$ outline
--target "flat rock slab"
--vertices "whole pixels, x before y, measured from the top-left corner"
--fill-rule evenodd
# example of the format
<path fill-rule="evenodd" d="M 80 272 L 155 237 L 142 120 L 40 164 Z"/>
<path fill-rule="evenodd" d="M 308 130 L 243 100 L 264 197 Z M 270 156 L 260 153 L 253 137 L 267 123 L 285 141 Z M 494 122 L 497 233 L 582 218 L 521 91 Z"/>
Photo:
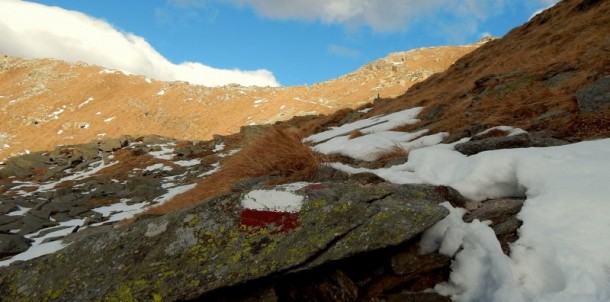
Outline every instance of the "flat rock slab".
<path fill-rule="evenodd" d="M 372 185 L 345 182 L 312 184 L 287 192 L 287 187 L 268 187 L 258 190 L 255 202 L 268 203 L 259 196 L 285 196 L 290 196 L 291 208 L 287 213 L 271 208 L 245 208 L 248 193 L 226 195 L 208 200 L 194 207 L 158 217 L 143 217 L 125 228 L 95 234 L 73 243 L 64 249 L 53 254 L 0 269 L 0 297 L 9 301 L 104 301 L 109 300 L 168 301 L 193 299 L 218 288 L 228 287 L 270 275 L 276 276 L 305 269 L 310 269 L 332 261 L 402 243 L 414 237 L 447 215 L 448 211 L 438 204 L 444 200 L 432 185 L 397 185 L 384 183 Z"/>

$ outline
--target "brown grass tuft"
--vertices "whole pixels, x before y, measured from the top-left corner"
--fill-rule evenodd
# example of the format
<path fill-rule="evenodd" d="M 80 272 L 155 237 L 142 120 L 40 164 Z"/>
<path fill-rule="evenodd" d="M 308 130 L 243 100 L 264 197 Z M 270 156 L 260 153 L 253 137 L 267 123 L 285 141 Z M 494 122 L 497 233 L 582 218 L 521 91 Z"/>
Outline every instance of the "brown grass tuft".
<path fill-rule="evenodd" d="M 396 160 L 401 159 L 406 159 L 408 156 L 408 151 L 398 145 L 394 145 L 391 149 L 378 152 L 376 155 L 378 158 L 367 166 L 367 168 L 374 169 L 381 168 L 385 166 L 389 163 Z"/>
<path fill-rule="evenodd" d="M 310 179 L 314 177 L 320 166 L 322 160 L 321 156 L 313 152 L 310 147 L 302 143 L 303 137 L 300 132 L 294 129 L 285 129 L 277 127 L 272 127 L 245 143 L 241 151 L 226 160 L 222 165 L 219 171 L 200 181 L 195 188 L 183 194 L 177 196 L 165 204 L 150 208 L 146 213 L 153 214 L 164 214 L 196 204 L 210 197 L 220 194 L 229 192 L 233 183 L 243 179 L 268 175 L 279 176 L 285 182 Z"/>
<path fill-rule="evenodd" d="M 361 131 L 359 130 L 355 130 L 350 133 L 349 138 L 350 140 L 355 138 L 364 136 L 365 134 Z"/>

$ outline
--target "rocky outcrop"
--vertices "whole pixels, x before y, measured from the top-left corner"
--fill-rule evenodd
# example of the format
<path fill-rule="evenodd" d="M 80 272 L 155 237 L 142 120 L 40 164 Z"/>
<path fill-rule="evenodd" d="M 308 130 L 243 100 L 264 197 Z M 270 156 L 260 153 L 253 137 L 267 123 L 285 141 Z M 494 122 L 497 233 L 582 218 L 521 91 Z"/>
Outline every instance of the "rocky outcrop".
<path fill-rule="evenodd" d="M 602 78 L 588 86 L 585 87 L 577 91 L 576 96 L 579 110 L 582 112 L 592 113 L 596 113 L 604 110 L 610 108 L 610 76 L 605 76 L 607 77 Z"/>
<path fill-rule="evenodd" d="M 286 192 L 285 187 L 265 187 L 257 190 L 292 194 L 303 200 L 300 210 L 288 213 L 272 215 L 265 210 L 254 214 L 244 206 L 245 195 L 236 193 L 213 198 L 194 207 L 158 217 L 143 217 L 126 228 L 99 233 L 73 243 L 57 253 L 3 269 L 0 279 L 0 296 L 9 300 L 95 301 L 100 300 L 184 300 L 197 298 L 223 288 L 266 277 L 280 278 L 300 276 L 315 268 L 344 259 L 404 244 L 447 215 L 448 211 L 438 204 L 443 200 L 432 186 L 421 185 L 403 186 L 384 183 L 372 186 L 351 182 L 310 184 L 292 193 Z M 359 296 L 357 284 L 341 272 L 336 271 L 319 282 L 336 284 L 336 290 L 329 288 L 327 294 L 316 292 L 320 299 L 341 293 L 342 301 L 352 301 Z M 296 283 L 284 286 L 269 297 L 285 294 L 286 298 L 301 291 L 312 293 Z M 406 272 L 407 268 L 397 268 Z"/>
<path fill-rule="evenodd" d="M 516 135 L 497 137 L 490 137 L 479 139 L 475 137 L 471 140 L 463 143 L 456 144 L 455 149 L 461 153 L 467 155 L 473 155 L 485 151 L 492 150 L 516 148 L 537 147 L 542 147 L 557 146 L 566 144 L 569 142 L 542 135 L 524 133 Z"/>

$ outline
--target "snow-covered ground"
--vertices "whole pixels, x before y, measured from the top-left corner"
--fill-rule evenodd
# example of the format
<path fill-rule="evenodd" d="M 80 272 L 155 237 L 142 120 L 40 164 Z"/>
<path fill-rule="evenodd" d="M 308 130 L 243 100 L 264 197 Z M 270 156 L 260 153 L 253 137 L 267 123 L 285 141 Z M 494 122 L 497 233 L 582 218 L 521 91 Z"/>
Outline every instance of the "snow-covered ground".
<path fill-rule="evenodd" d="M 392 115 L 360 121 L 311 136 L 308 140 L 312 142 L 324 142 L 313 147 L 325 153 L 338 153 L 358 159 L 366 159 L 374 149 L 362 147 L 369 143 L 375 146 L 375 153 L 397 146 L 410 149 L 408 163 L 387 168 L 375 169 L 356 168 L 339 163 L 330 165 L 347 173 L 371 172 L 391 182 L 402 184 L 413 183 L 425 183 L 450 186 L 474 201 L 505 197 L 524 196 L 528 199 L 518 216 L 524 223 L 519 230 L 519 239 L 511 245 L 510 256 L 504 254 L 493 231 L 486 222 L 464 223 L 461 218 L 466 210 L 453 208 L 447 203 L 451 215 L 426 232 L 422 241 L 422 253 L 440 249 L 441 253 L 454 256 L 450 281 L 436 286 L 434 290 L 457 301 L 610 301 L 610 139 L 584 142 L 557 147 L 512 149 L 489 151 L 470 156 L 466 156 L 454 150 L 454 144 L 439 144 L 438 137 L 429 137 L 418 149 L 409 147 L 409 138 L 427 138 L 421 133 L 399 135 L 387 132 L 382 122 Z M 351 131 L 360 129 L 370 134 L 357 138 L 357 145 L 344 137 Z M 512 136 L 524 132 L 519 128 L 501 127 Z M 383 128 L 371 130 L 370 124 Z M 393 140 L 394 144 L 380 142 Z"/>

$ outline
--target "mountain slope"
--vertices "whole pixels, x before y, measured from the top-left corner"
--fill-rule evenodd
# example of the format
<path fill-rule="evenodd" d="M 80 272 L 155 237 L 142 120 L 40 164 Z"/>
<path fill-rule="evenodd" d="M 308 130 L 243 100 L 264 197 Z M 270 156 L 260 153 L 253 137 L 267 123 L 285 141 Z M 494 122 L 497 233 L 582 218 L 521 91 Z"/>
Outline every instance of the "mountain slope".
<path fill-rule="evenodd" d="M 558 137 L 579 139 L 593 137 L 606 137 L 610 135 L 610 113 L 608 107 L 593 111 L 581 108 L 577 99 L 577 91 L 609 75 L 610 69 L 610 1 L 562 1 L 554 7 L 539 14 L 526 24 L 514 29 L 501 39 L 489 42 L 476 51 L 461 58 L 445 72 L 434 75 L 424 82 L 413 87 L 405 94 L 396 99 L 380 103 L 367 116 L 423 105 L 427 108 L 422 115 L 424 121 L 417 126 L 426 126 L 434 131 L 454 131 L 472 125 L 511 125 L 534 131 L 555 131 Z"/>
<path fill-rule="evenodd" d="M 143 77 L 83 64 L 69 64 L 55 60 L 40 60 L 5 57 L 0 59 L 0 153 L 0 160 L 12 154 L 50 149 L 57 145 L 85 143 L 98 138 L 125 135 L 143 135 L 154 134 L 183 139 L 199 140 L 211 138 L 213 134 L 228 134 L 238 132 L 241 125 L 268 123 L 288 119 L 293 116 L 330 113 L 345 107 L 353 108 L 366 103 L 379 96 L 385 97 L 399 95 L 413 84 L 425 79 L 432 74 L 444 70 L 461 56 L 477 48 L 479 44 L 467 46 L 427 48 L 393 54 L 364 66 L 355 72 L 336 79 L 310 86 L 263 88 L 231 86 L 212 88 L 190 85 L 186 83 L 152 81 Z"/>

